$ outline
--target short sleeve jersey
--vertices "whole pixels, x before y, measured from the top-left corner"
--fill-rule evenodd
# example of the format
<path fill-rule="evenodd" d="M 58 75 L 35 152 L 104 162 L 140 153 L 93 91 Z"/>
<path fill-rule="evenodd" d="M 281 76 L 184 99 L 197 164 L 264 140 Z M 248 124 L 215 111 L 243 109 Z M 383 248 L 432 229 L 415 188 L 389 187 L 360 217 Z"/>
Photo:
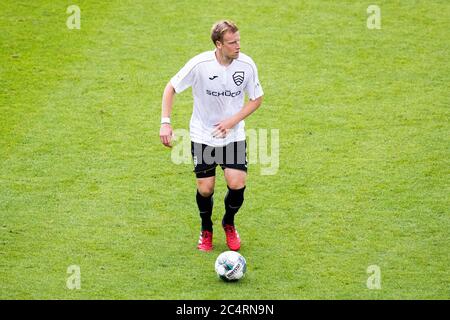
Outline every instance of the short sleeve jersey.
<path fill-rule="evenodd" d="M 263 96 L 263 91 L 259 81 L 256 65 L 250 57 L 240 52 L 238 59 L 232 60 L 231 64 L 225 67 L 218 62 L 215 55 L 215 51 L 209 51 L 200 54 L 191 59 L 170 81 L 177 94 L 192 86 L 193 98 L 194 102 L 193 111 L 190 122 L 190 136 L 192 141 L 212 146 L 223 146 L 232 142 L 245 140 L 245 122 L 241 121 L 229 132 L 225 138 L 216 138 L 212 136 L 214 125 L 230 117 L 240 111 L 244 105 L 245 93 L 251 101 Z"/>

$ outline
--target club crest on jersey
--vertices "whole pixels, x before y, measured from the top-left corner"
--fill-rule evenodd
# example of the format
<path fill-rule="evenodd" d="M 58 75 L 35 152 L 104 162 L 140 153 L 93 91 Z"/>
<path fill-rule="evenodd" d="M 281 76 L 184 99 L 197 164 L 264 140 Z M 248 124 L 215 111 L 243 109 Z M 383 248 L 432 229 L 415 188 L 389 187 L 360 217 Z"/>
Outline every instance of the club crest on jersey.
<path fill-rule="evenodd" d="M 244 79 L 244 71 L 236 71 L 233 75 L 233 77 L 232 75 L 234 81 L 237 86 L 239 86 L 243 83 Z"/>

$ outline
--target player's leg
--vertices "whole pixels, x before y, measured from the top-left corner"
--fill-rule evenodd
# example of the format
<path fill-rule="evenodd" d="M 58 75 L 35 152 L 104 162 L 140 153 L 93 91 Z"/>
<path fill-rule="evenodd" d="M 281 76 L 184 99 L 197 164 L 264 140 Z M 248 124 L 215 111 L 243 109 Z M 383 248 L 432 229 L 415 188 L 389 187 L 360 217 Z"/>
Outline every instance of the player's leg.
<path fill-rule="evenodd" d="M 239 235 L 235 227 L 234 218 L 244 202 L 244 194 L 246 183 L 247 172 L 246 149 L 246 145 L 245 141 L 240 141 L 226 147 L 226 160 L 223 166 L 224 171 L 224 175 L 227 185 L 228 190 L 224 200 L 225 206 L 225 212 L 222 223 L 226 235 L 228 247 L 232 250 L 239 250 L 241 242 Z"/>
<path fill-rule="evenodd" d="M 213 231 L 213 224 L 211 219 L 213 207 L 213 199 L 215 180 L 215 176 L 210 176 L 212 177 L 197 178 L 197 190 L 196 199 L 200 214 L 201 220 L 202 230 L 205 230 L 211 232 Z"/>
<path fill-rule="evenodd" d="M 228 191 L 226 195 L 224 200 L 225 204 L 225 214 L 223 218 L 223 224 L 234 225 L 234 217 L 242 205 L 244 200 L 244 195 L 246 180 L 247 173 L 243 170 L 228 168 L 224 168 L 224 174 L 227 185 Z"/>
<path fill-rule="evenodd" d="M 213 249 L 212 241 L 213 239 L 213 232 L 211 216 L 212 216 L 215 179 L 216 168 L 217 164 L 213 163 L 209 163 L 203 159 L 203 153 L 208 146 L 191 142 L 191 148 L 194 164 L 194 170 L 197 180 L 196 179 L 197 185 L 196 200 L 201 220 L 201 228 L 200 237 L 197 248 L 204 251 L 209 251 Z"/>
<path fill-rule="evenodd" d="M 199 174 L 197 172 L 197 187 L 196 200 L 201 220 L 201 228 L 200 235 L 197 247 L 199 250 L 206 251 L 211 251 L 213 248 L 213 224 L 211 219 L 212 215 L 213 205 L 213 199 L 215 179 L 215 167 L 212 171 L 214 172 L 214 176 L 203 177 L 199 177 Z"/>

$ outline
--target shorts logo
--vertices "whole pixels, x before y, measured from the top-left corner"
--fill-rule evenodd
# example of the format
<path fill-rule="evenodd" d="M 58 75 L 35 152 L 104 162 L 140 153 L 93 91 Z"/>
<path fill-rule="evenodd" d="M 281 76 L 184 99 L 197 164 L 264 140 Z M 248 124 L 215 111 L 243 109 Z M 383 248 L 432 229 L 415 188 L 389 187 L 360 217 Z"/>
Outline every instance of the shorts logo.
<path fill-rule="evenodd" d="M 233 76 L 232 75 L 234 81 L 237 86 L 239 86 L 243 83 L 244 79 L 244 71 L 238 71 L 234 73 Z"/>

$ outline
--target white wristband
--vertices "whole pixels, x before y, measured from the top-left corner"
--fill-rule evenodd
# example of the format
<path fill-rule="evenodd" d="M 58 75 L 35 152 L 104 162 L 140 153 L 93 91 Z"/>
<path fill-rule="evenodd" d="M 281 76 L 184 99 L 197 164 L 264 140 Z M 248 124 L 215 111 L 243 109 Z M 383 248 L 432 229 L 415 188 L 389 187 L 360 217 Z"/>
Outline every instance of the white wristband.
<path fill-rule="evenodd" d="M 170 122 L 170 118 L 168 117 L 162 117 L 161 120 L 161 124 L 167 123 L 168 124 L 172 123 Z"/>

